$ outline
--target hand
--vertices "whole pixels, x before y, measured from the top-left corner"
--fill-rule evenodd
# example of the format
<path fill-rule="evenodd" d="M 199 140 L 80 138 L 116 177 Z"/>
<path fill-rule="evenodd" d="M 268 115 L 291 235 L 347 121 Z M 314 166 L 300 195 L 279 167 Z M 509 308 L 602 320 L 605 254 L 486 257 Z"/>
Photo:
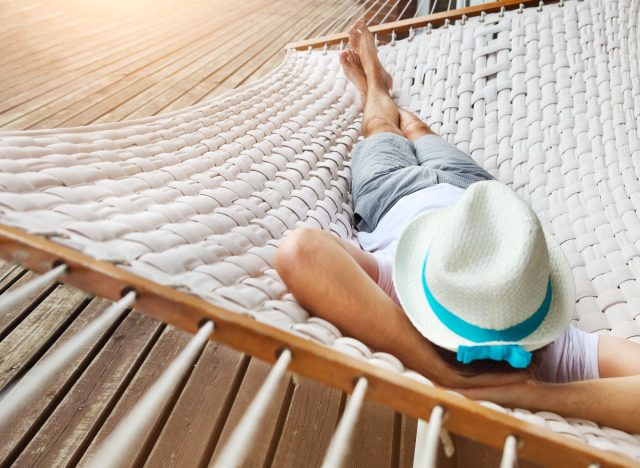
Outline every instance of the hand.
<path fill-rule="evenodd" d="M 433 380 L 436 384 L 454 389 L 483 388 L 490 390 L 494 390 L 497 394 L 503 386 L 521 384 L 533 378 L 532 377 L 531 369 L 515 370 L 513 372 L 485 373 L 469 376 L 465 376 L 452 367 L 440 360 L 427 375 L 425 372 L 425 376 Z"/>
<path fill-rule="evenodd" d="M 508 407 L 518 407 L 527 408 L 532 406 L 532 402 L 536 401 L 538 395 L 544 384 L 532 379 L 526 381 L 497 386 L 489 386 L 470 388 L 454 388 L 453 390 L 457 391 L 467 397 L 476 400 L 484 400 L 493 402 Z"/>

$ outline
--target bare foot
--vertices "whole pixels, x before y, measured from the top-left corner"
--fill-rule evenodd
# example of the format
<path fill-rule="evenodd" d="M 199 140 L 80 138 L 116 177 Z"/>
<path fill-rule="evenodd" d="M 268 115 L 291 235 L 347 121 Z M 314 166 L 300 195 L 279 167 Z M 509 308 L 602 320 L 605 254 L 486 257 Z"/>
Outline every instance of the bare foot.
<path fill-rule="evenodd" d="M 366 104 L 367 86 L 367 79 L 358 54 L 355 50 L 350 49 L 340 53 L 340 61 L 344 72 L 346 76 L 356 87 L 360 93 L 363 106 Z M 387 89 L 391 88 L 393 83 L 391 75 L 383 69 Z"/>
<path fill-rule="evenodd" d="M 346 76 L 357 88 L 363 100 L 366 98 L 367 88 L 366 76 L 361 64 L 357 53 L 353 49 L 343 51 L 340 55 L 340 61 L 344 72 Z"/>
<path fill-rule="evenodd" d="M 348 31 L 351 47 L 356 50 L 359 56 L 361 63 L 369 84 L 384 86 L 385 84 L 386 73 L 379 61 L 374 41 L 374 36 L 363 21 L 356 21 Z"/>

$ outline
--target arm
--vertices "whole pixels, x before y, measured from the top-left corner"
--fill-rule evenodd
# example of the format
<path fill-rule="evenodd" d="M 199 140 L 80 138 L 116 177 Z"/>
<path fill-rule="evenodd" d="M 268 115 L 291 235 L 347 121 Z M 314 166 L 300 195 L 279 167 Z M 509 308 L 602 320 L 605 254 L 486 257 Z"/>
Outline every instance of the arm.
<path fill-rule="evenodd" d="M 621 377 L 635 375 L 640 375 L 640 344 L 621 338 L 609 336 L 601 336 L 599 340 L 598 357 L 599 372 L 601 378 L 616 377 Z M 640 387 L 636 388 L 640 391 Z"/>
<path fill-rule="evenodd" d="M 275 266 L 280 276 L 299 303 L 313 314 L 329 321 L 339 327 L 345 334 L 355 337 L 375 349 L 393 354 L 403 361 L 407 366 L 442 384 L 462 386 L 479 385 L 493 385 L 523 380 L 528 374 L 512 373 L 496 375 L 489 374 L 470 377 L 461 377 L 440 358 L 432 346 L 413 326 L 400 307 L 376 285 L 378 266 L 372 255 L 347 242 L 342 241 L 332 234 L 315 229 L 300 229 L 291 233 L 280 247 L 275 259 Z"/>
<path fill-rule="evenodd" d="M 638 405 L 638 394 L 640 394 L 640 344 L 625 339 L 601 335 L 598 348 L 598 363 L 601 379 L 580 381 L 561 384 L 545 383 L 532 381 L 515 385 L 459 390 L 467 396 L 476 399 L 489 400 L 510 407 L 520 407 L 535 411 L 551 411 L 566 416 L 582 418 L 633 433 L 640 433 L 640 405 Z"/>
<path fill-rule="evenodd" d="M 640 375 L 574 382 L 563 384 L 551 384 L 532 381 L 523 384 L 458 390 L 469 397 L 475 399 L 489 400 L 511 408 L 521 407 L 534 411 L 551 411 L 564 416 L 582 418 L 632 433 L 640 433 L 640 405 L 638 405 L 638 395 L 640 391 Z"/>

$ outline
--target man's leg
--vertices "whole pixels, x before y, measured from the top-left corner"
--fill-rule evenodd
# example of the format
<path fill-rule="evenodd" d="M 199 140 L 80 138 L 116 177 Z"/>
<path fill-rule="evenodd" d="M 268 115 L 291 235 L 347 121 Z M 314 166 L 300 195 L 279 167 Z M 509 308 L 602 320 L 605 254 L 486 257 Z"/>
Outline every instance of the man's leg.
<path fill-rule="evenodd" d="M 378 58 L 373 36 L 364 22 L 358 21 L 349 29 L 350 44 L 357 52 L 366 77 L 366 101 L 363 114 L 363 130 L 365 137 L 384 132 L 389 132 L 404 136 L 400 128 L 400 118 L 399 111 L 388 90 L 388 75 L 380 63 Z"/>
<path fill-rule="evenodd" d="M 415 114 L 403 109 L 399 109 L 400 121 L 400 128 L 404 135 L 410 140 L 414 142 L 425 135 L 435 134 L 426 123 L 419 118 Z"/>
<path fill-rule="evenodd" d="M 358 89 L 363 107 L 367 109 L 367 102 L 368 86 L 367 79 L 358 54 L 355 50 L 348 50 L 341 53 L 340 58 L 341 63 L 346 76 Z M 414 114 L 401 108 L 397 108 L 399 115 L 399 128 L 405 137 L 414 142 L 423 136 L 433 134 L 429 126 Z M 386 89 L 390 89 L 392 85 L 392 78 L 388 72 L 383 69 L 384 83 Z"/>

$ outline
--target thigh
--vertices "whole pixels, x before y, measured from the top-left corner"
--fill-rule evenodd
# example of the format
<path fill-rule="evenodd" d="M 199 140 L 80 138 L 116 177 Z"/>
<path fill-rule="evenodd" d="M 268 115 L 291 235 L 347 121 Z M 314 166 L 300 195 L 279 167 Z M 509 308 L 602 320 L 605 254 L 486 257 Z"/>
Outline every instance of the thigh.
<path fill-rule="evenodd" d="M 418 166 L 412 142 L 405 138 L 393 133 L 378 133 L 359 142 L 354 148 L 351 157 L 352 185 L 355 198 L 365 192 L 382 177 L 383 177 L 405 167 Z"/>
<path fill-rule="evenodd" d="M 462 188 L 466 188 L 472 183 L 481 180 L 493 180 L 494 178 L 485 170 L 476 163 L 470 156 L 449 143 L 437 135 L 433 134 L 424 136 L 415 142 L 416 159 L 421 167 L 428 167 L 436 172 L 440 183 L 445 182 Z"/>
<path fill-rule="evenodd" d="M 351 158 L 352 180 L 352 198 L 357 226 L 359 230 L 372 231 L 379 220 L 399 198 L 434 183 L 436 179 L 434 174 L 424 168 L 419 167 L 414 151 L 413 144 L 407 139 L 391 133 L 379 133 L 362 141 L 355 147 Z"/>

